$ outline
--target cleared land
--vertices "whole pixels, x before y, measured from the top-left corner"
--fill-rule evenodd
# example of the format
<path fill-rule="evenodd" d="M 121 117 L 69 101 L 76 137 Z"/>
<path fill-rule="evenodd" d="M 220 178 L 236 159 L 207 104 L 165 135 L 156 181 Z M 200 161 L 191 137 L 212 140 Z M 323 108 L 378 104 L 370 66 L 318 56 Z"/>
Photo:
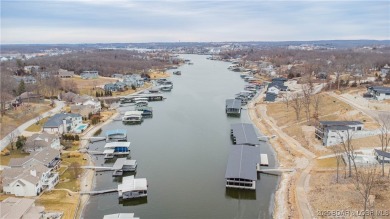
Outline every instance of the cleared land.
<path fill-rule="evenodd" d="M 95 79 L 83 79 L 79 76 L 75 76 L 71 78 L 61 78 L 61 81 L 63 85 L 67 83 L 75 83 L 76 86 L 79 91 L 80 94 L 85 94 L 93 96 L 95 96 L 96 90 L 96 88 L 104 86 L 104 84 L 110 83 L 114 83 L 119 79 L 114 78 L 104 77 L 99 77 Z"/>
<path fill-rule="evenodd" d="M 35 204 L 39 206 L 39 205 L 44 206 L 46 211 L 52 211 L 63 212 L 64 214 L 62 218 L 65 219 L 73 219 L 78 205 L 80 195 L 75 193 L 70 193 L 64 190 L 56 190 L 54 191 L 46 192 L 43 194 L 37 199 Z"/>

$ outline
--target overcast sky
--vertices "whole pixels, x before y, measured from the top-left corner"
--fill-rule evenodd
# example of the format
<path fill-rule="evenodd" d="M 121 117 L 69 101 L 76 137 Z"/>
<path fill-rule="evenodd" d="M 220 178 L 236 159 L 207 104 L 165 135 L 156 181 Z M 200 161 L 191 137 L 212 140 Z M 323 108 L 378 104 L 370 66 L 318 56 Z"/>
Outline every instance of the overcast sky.
<path fill-rule="evenodd" d="M 350 39 L 390 39 L 390 1 L 284 1 L 244 1 L 240 0 L 232 1 L 173 1 L 89 0 L 1 0 L 1 43 L 5 44 L 14 43 L 86 43 L 175 42 L 202 41 L 206 42 L 229 41 L 279 41 L 302 40 Z"/>

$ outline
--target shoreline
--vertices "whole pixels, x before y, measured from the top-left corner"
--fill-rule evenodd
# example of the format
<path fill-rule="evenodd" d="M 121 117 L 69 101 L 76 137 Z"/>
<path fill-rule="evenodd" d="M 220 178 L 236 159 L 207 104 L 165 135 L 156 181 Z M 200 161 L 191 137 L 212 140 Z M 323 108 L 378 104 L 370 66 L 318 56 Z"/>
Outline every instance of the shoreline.
<path fill-rule="evenodd" d="M 92 169 L 85 169 L 85 172 L 80 180 L 80 191 L 88 192 L 93 190 L 92 189 L 94 188 L 95 184 L 95 171 Z M 119 113 L 115 108 L 116 112 L 111 115 L 107 120 L 93 127 L 85 133 L 84 132 L 83 138 L 88 137 L 86 138 L 92 137 L 95 132 L 99 129 L 108 124 L 112 122 L 114 118 L 116 118 L 119 114 Z M 83 194 L 85 195 L 80 195 L 78 204 L 77 209 L 74 215 L 74 218 L 82 218 L 83 214 L 85 208 L 88 203 L 90 196 L 89 194 Z M 84 149 L 89 145 L 89 141 L 85 139 L 80 141 L 80 145 L 79 150 Z M 92 156 L 88 153 L 86 153 L 88 161 L 88 165 L 94 165 L 93 161 L 92 160 Z M 144 91 L 148 89 L 153 86 L 150 86 L 143 89 L 133 93 L 130 95 L 134 95 Z M 85 187 L 82 186 L 85 185 Z"/>

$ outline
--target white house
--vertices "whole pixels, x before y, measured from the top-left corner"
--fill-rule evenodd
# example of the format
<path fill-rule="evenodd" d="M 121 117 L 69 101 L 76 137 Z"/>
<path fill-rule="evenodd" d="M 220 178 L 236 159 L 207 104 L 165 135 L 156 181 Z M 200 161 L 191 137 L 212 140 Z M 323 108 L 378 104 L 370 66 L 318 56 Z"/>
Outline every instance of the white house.
<path fill-rule="evenodd" d="M 49 168 L 41 164 L 35 164 L 29 167 L 19 167 L 4 169 L 1 175 L 2 179 L 3 190 L 5 194 L 12 194 L 16 196 L 24 196 L 28 197 L 35 196 L 39 195 L 44 189 L 51 189 L 58 183 L 59 179 L 58 173 L 52 173 Z"/>
<path fill-rule="evenodd" d="M 93 113 L 96 113 L 101 111 L 101 102 L 98 100 L 90 96 L 86 95 L 81 95 L 83 96 L 76 96 L 78 97 L 74 98 L 73 103 L 76 105 L 92 106 L 93 110 L 92 114 Z"/>
<path fill-rule="evenodd" d="M 94 79 L 99 77 L 99 72 L 97 71 L 83 71 L 80 75 L 81 78 L 84 79 Z"/>
<path fill-rule="evenodd" d="M 280 90 L 281 89 L 279 89 L 275 86 L 271 86 L 273 87 L 269 87 L 267 92 L 269 93 L 273 93 L 277 95 L 279 94 Z"/>
<path fill-rule="evenodd" d="M 34 151 L 40 151 L 44 149 L 49 147 L 58 150 L 62 149 L 61 148 L 60 141 L 58 136 L 54 134 L 50 134 L 45 132 L 41 133 L 37 133 L 27 138 L 25 145 L 23 148 L 24 151 L 30 153 Z"/>
<path fill-rule="evenodd" d="M 52 117 L 45 123 L 43 127 L 43 131 L 48 133 L 55 134 L 61 134 L 70 132 L 74 132 L 78 126 L 82 124 L 82 117 L 80 114 L 66 113 L 58 113 L 60 114 L 56 114 Z"/>
<path fill-rule="evenodd" d="M 329 146 L 339 144 L 348 139 L 348 137 L 353 137 L 354 132 L 362 131 L 364 127 L 363 123 L 362 123 L 358 121 L 320 121 L 318 126 L 317 126 L 315 131 L 315 135 L 317 139 L 321 140 L 324 146 Z"/>
<path fill-rule="evenodd" d="M 381 101 L 379 100 L 383 100 L 390 99 L 390 87 L 378 86 L 371 86 L 367 88 L 368 93 L 375 99 Z"/>

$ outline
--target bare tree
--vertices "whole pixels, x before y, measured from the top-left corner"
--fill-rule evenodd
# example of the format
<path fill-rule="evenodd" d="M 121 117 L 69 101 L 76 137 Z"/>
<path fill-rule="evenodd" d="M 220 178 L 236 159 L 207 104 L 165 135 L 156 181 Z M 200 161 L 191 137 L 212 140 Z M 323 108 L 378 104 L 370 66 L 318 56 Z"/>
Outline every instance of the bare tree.
<path fill-rule="evenodd" d="M 372 189 L 377 185 L 378 179 L 376 172 L 377 170 L 376 164 L 372 166 L 359 168 L 359 171 L 356 170 L 355 177 L 355 185 L 356 189 L 362 197 L 363 199 L 364 212 L 372 207 L 369 202 L 370 201 L 370 197 L 372 193 Z M 366 218 L 366 217 L 365 213 L 362 218 Z"/>
<path fill-rule="evenodd" d="M 380 116 L 378 120 L 379 125 L 380 123 L 380 129 L 379 127 L 380 133 L 378 136 L 380 140 L 381 144 L 381 150 L 383 151 L 387 151 L 387 149 L 390 143 L 390 116 L 386 115 L 387 116 Z M 381 160 L 382 166 L 382 176 L 386 175 L 385 174 L 384 162 L 384 158 L 382 155 L 382 162 Z"/>
<path fill-rule="evenodd" d="M 297 121 L 301 120 L 300 119 L 300 113 L 302 109 L 302 99 L 297 91 L 296 93 L 292 94 L 291 99 L 292 103 L 291 101 L 291 107 L 294 109 L 296 116 Z"/>
<path fill-rule="evenodd" d="M 337 167 L 336 172 L 336 181 L 338 184 L 339 180 L 339 168 L 340 164 L 342 161 L 342 148 L 340 146 L 336 145 L 334 146 L 332 146 L 331 149 L 335 156 L 336 160 L 336 166 L 337 164 L 336 169 Z"/>
<path fill-rule="evenodd" d="M 286 109 L 288 112 L 289 108 L 289 104 L 290 98 L 287 92 L 283 94 L 282 95 L 283 101 L 286 105 Z"/>
<path fill-rule="evenodd" d="M 14 146 L 17 139 L 17 136 L 21 133 L 17 130 L 19 129 L 17 129 L 13 131 L 7 135 L 7 139 L 8 139 L 11 146 L 11 149 L 14 150 Z"/>
<path fill-rule="evenodd" d="M 337 134 L 339 138 L 341 141 L 341 146 L 345 153 L 348 159 L 348 166 L 349 170 L 348 174 L 350 178 L 352 175 L 352 165 L 354 165 L 355 172 L 356 170 L 357 172 L 357 167 L 355 162 L 355 158 L 356 158 L 354 145 L 352 144 L 353 134 L 354 134 L 352 130 L 348 129 L 347 130 L 337 131 Z"/>
<path fill-rule="evenodd" d="M 312 102 L 313 107 L 314 111 L 314 117 L 317 121 L 319 117 L 319 109 L 321 104 L 322 98 L 321 94 L 315 94 L 317 95 L 313 95 L 312 98 L 313 99 Z"/>
<path fill-rule="evenodd" d="M 310 110 L 311 102 L 311 97 L 313 92 L 313 88 L 309 83 L 307 84 L 303 84 L 302 87 L 302 92 L 303 96 L 302 100 L 306 117 L 307 123 L 308 121 L 309 123 L 311 114 L 310 115 L 311 109 Z"/>

